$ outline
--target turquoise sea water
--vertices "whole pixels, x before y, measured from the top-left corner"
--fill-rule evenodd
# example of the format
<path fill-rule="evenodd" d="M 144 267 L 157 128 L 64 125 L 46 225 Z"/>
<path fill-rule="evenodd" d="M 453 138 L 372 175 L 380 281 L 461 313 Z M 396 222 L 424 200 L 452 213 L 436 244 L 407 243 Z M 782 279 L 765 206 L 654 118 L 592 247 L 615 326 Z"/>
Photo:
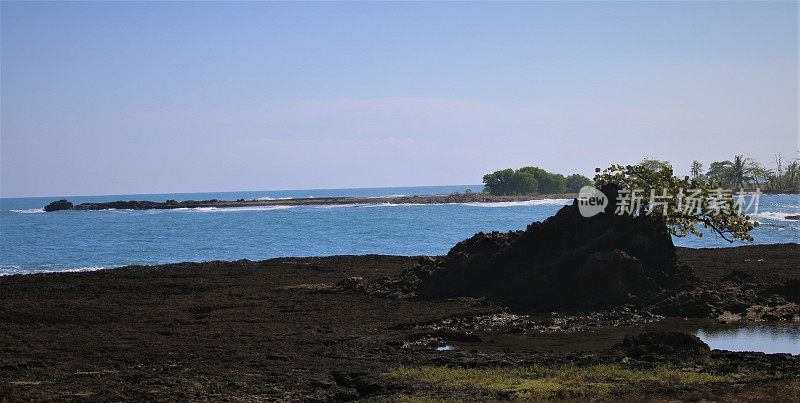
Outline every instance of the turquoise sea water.
<path fill-rule="evenodd" d="M 446 253 L 453 244 L 479 231 L 523 229 L 531 222 L 546 219 L 571 200 L 544 200 L 514 203 L 426 205 L 375 205 L 268 207 L 221 209 L 210 208 L 167 210 L 62 211 L 45 214 L 40 207 L 61 197 L 44 198 L 0 198 L 0 275 L 49 271 L 88 270 L 134 264 L 151 264 L 188 261 L 259 259 L 286 256 L 319 256 L 339 254 L 365 254 L 434 255 Z M 343 196 L 372 197 L 394 195 L 446 194 L 467 189 L 480 190 L 480 185 L 455 186 L 202 193 L 66 197 L 74 203 L 94 201 L 137 200 L 238 199 Z M 770 195 L 761 197 L 758 220 L 763 224 L 754 231 L 755 243 L 799 242 L 800 222 L 785 220 L 786 215 L 800 214 L 800 195 Z M 708 232 L 704 237 L 675 238 L 676 245 L 694 247 L 723 247 L 731 244 Z"/>

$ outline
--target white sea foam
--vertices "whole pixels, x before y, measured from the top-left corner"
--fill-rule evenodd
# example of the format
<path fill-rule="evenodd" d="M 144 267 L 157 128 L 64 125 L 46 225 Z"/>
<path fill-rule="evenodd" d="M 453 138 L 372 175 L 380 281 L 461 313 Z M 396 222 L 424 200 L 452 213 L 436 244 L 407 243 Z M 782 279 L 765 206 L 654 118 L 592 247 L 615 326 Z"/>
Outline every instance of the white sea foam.
<path fill-rule="evenodd" d="M 298 206 L 244 206 L 242 207 L 204 207 L 190 208 L 189 211 L 196 212 L 230 212 L 253 211 L 270 211 L 292 209 Z"/>
<path fill-rule="evenodd" d="M 85 267 L 81 267 L 64 269 L 60 270 L 53 270 L 55 273 L 55 271 L 60 272 L 85 272 L 102 270 L 114 268 L 118 267 L 120 266 L 87 266 Z"/>
<path fill-rule="evenodd" d="M 364 204 L 363 207 L 373 208 L 376 207 L 391 207 L 412 206 L 418 206 L 431 205 L 433 204 L 415 203 L 378 203 L 376 204 Z"/>
<path fill-rule="evenodd" d="M 0 267 L 0 276 L 23 274 L 55 273 L 72 272 L 87 272 L 94 271 L 117 268 L 123 266 L 90 266 L 69 268 L 53 269 L 24 269 L 17 265 L 13 265 L 9 266 L 4 266 Z"/>
<path fill-rule="evenodd" d="M 505 202 L 482 202 L 460 203 L 461 204 L 469 206 L 496 208 L 507 207 L 526 206 L 549 205 L 566 205 L 571 203 L 573 199 L 538 199 L 536 200 Z"/>
<path fill-rule="evenodd" d="M 331 209 L 342 208 L 363 207 L 367 205 L 365 204 L 331 204 L 327 205 L 318 205 L 310 206 L 310 207 L 318 209 Z"/>
<path fill-rule="evenodd" d="M 282 206 L 254 206 L 232 207 L 185 207 L 165 209 L 146 209 L 142 210 L 126 209 L 111 209 L 99 210 L 102 211 L 108 211 L 120 213 L 160 214 L 169 213 L 181 213 L 192 212 L 199 213 L 222 212 L 251 211 L 262 211 L 283 210 L 298 207 L 296 206 Z"/>
<path fill-rule="evenodd" d="M 275 200 L 275 199 L 271 197 L 266 197 L 266 196 L 264 197 L 260 197 L 255 200 L 266 201 Z"/>
<path fill-rule="evenodd" d="M 496 208 L 505 207 L 527 206 L 548 205 L 566 205 L 571 203 L 573 199 L 539 199 L 537 200 L 506 202 L 480 202 L 458 203 L 392 203 L 388 202 L 384 203 L 359 203 L 341 204 L 319 205 L 311 207 L 323 209 L 346 208 L 356 207 L 371 208 L 381 207 L 430 206 L 455 205 Z"/>
<path fill-rule="evenodd" d="M 11 212 L 23 214 L 28 214 L 43 213 L 45 212 L 43 208 L 34 208 L 30 209 L 10 210 Z"/>
<path fill-rule="evenodd" d="M 763 219 L 777 221 L 788 221 L 799 222 L 795 220 L 790 220 L 785 217 L 796 215 L 800 215 L 800 213 L 778 212 L 762 212 L 760 213 L 752 214 L 751 216 L 758 219 Z"/>
<path fill-rule="evenodd" d="M 189 208 L 188 211 L 195 212 L 214 212 L 218 210 L 219 210 L 219 208 L 213 207 L 196 207 L 194 208 Z"/>
<path fill-rule="evenodd" d="M 390 203 L 356 203 L 340 204 L 318 205 L 312 206 L 310 207 L 321 209 L 353 208 L 365 208 L 388 207 L 395 207 L 414 206 L 437 205 L 439 204 L 409 203 Z"/>

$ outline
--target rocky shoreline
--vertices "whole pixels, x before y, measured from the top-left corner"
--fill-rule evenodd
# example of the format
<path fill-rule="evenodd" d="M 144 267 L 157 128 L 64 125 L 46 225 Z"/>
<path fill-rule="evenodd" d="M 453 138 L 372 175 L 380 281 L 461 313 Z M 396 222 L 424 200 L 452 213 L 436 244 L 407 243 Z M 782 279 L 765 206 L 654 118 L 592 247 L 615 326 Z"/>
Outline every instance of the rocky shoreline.
<path fill-rule="evenodd" d="M 149 201 L 120 201 L 74 204 L 67 200 L 58 200 L 43 207 L 46 212 L 69 210 L 87 211 L 92 210 L 124 209 L 135 210 L 158 209 L 199 208 L 226 208 L 249 207 L 326 205 L 364 205 L 387 204 L 440 204 L 516 202 L 549 199 L 568 199 L 576 196 L 572 194 L 538 195 L 516 196 L 497 196 L 480 193 L 460 193 L 448 195 L 426 195 L 375 197 L 338 197 L 298 198 L 263 200 L 258 199 L 248 200 L 243 199 L 235 200 L 187 200 L 183 201 L 169 200 L 163 202 Z"/>
<path fill-rule="evenodd" d="M 675 330 L 669 319 L 641 318 L 623 310 L 531 316 L 527 322 L 502 305 L 480 298 L 396 298 L 336 290 L 345 278 L 359 277 L 370 284 L 384 278 L 399 278 L 403 272 L 418 267 L 421 257 L 381 256 L 370 255 L 138 266 L 92 272 L 0 276 L 0 400 L 256 400 L 453 399 L 476 400 L 516 399 L 687 400 L 793 400 L 800 394 L 800 357 L 783 354 L 743 353 L 711 350 L 695 338 L 642 330 Z M 678 262 L 691 267 L 698 281 L 729 287 L 733 278 L 748 279 L 739 283 L 777 284 L 800 279 L 800 244 L 785 244 L 716 249 L 677 249 Z M 544 349 L 525 334 L 541 334 L 542 330 L 579 339 L 587 328 L 624 328 L 606 344 L 562 342 L 562 346 L 579 346 L 578 350 Z M 500 374 L 509 378 L 500 385 L 488 384 L 464 389 L 458 379 L 497 379 Z M 435 351 L 430 342 L 457 346 L 453 351 Z M 519 340 L 532 340 L 535 348 L 522 348 Z M 568 379 L 568 373 L 590 378 Z M 491 327 L 506 322 L 505 330 Z"/>

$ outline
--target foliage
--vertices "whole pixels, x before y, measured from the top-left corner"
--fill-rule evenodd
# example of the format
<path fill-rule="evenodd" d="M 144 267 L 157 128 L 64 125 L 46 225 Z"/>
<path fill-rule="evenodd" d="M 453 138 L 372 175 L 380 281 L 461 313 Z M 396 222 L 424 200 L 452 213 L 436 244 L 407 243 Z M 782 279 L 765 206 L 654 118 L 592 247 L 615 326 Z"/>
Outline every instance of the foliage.
<path fill-rule="evenodd" d="M 775 191 L 782 191 L 795 192 L 800 190 L 800 164 L 795 160 L 783 167 L 780 158 L 776 161 L 777 169 L 769 169 L 750 158 L 740 155 L 735 155 L 732 161 L 728 160 L 712 162 L 706 174 L 694 178 L 694 165 L 691 171 L 694 179 L 706 181 L 727 188 L 745 189 L 750 188 L 757 188 Z"/>
<path fill-rule="evenodd" d="M 560 174 L 552 173 L 540 168 L 531 166 L 527 166 L 516 170 L 510 168 L 484 175 L 483 180 L 486 192 L 495 195 L 514 195 L 547 194 L 564 193 L 567 189 L 567 178 Z"/>
<path fill-rule="evenodd" d="M 734 160 L 731 166 L 730 177 L 733 185 L 743 188 L 745 183 L 751 179 L 752 170 L 751 166 L 752 162 L 751 158 L 746 158 L 742 155 L 735 155 Z"/>
<path fill-rule="evenodd" d="M 650 170 L 659 170 L 663 168 L 668 168 L 666 167 L 672 168 L 672 165 L 667 161 L 662 160 L 645 158 L 639 164 Z"/>
<path fill-rule="evenodd" d="M 483 180 L 487 192 L 494 195 L 515 195 L 536 193 L 537 183 L 532 174 L 513 170 L 509 168 L 495 172 L 491 174 L 484 175 Z"/>
<path fill-rule="evenodd" d="M 530 175 L 534 177 L 538 184 L 538 193 L 561 193 L 565 192 L 566 186 L 566 180 L 563 175 L 549 172 L 543 169 L 536 167 L 529 167 L 520 168 L 518 171 L 526 175 Z"/>
<path fill-rule="evenodd" d="M 722 186 L 729 186 L 732 182 L 732 178 L 733 162 L 726 160 L 722 161 L 712 162 L 709 166 L 706 176 L 707 180 Z"/>
<path fill-rule="evenodd" d="M 800 163 L 797 161 L 793 161 L 787 165 L 786 169 L 782 176 L 778 178 L 779 184 L 781 190 L 796 190 L 800 189 Z"/>
<path fill-rule="evenodd" d="M 571 193 L 575 193 L 579 192 L 582 187 L 587 186 L 591 186 L 592 182 L 589 178 L 579 174 L 573 174 L 566 177 L 566 191 Z"/>
<path fill-rule="evenodd" d="M 437 389 L 466 390 L 481 390 L 497 393 L 511 393 L 514 399 L 532 400 L 574 398 L 592 399 L 607 398 L 611 392 L 645 386 L 651 387 L 659 385 L 695 385 L 716 382 L 734 382 L 736 379 L 728 375 L 719 375 L 665 366 L 643 369 L 636 369 L 615 365 L 596 364 L 587 366 L 538 366 L 474 368 L 431 366 L 397 368 L 389 372 L 390 377 L 416 381 L 428 384 Z"/>
<path fill-rule="evenodd" d="M 595 175 L 595 186 L 599 187 L 609 184 L 615 185 L 620 189 L 639 190 L 640 203 L 631 203 L 632 207 L 630 212 L 634 215 L 644 215 L 649 214 L 663 220 L 673 235 L 685 236 L 691 233 L 697 236 L 703 235 L 695 226 L 699 224 L 711 229 L 730 242 L 736 239 L 752 241 L 751 231 L 757 224 L 742 212 L 730 192 L 720 192 L 714 185 L 704 181 L 690 180 L 688 176 L 682 178 L 674 177 L 671 166 L 663 165 L 656 169 L 652 164 L 625 165 L 613 165 Z M 689 205 L 687 198 L 691 196 L 695 201 L 693 205 Z"/>
<path fill-rule="evenodd" d="M 692 174 L 692 179 L 696 179 L 694 180 L 700 179 L 703 174 L 703 164 L 696 160 L 694 160 L 691 166 L 690 170 L 691 176 Z"/>

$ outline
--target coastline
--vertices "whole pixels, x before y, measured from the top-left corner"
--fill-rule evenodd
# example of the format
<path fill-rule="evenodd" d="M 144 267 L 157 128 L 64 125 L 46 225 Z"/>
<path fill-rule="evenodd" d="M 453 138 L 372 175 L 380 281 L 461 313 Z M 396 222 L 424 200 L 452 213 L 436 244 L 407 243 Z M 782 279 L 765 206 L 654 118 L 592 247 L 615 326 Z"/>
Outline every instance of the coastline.
<path fill-rule="evenodd" d="M 67 200 L 61 200 L 52 203 L 45 207 L 45 211 L 75 210 L 84 211 L 116 209 L 142 210 L 153 209 L 217 208 L 288 206 L 351 205 L 410 204 L 443 204 L 520 202 L 537 200 L 560 199 L 571 199 L 577 196 L 571 193 L 510 196 L 497 196 L 479 193 L 458 193 L 460 194 L 442 195 L 388 196 L 384 197 L 333 197 L 271 199 L 267 200 L 257 199 L 219 200 L 215 199 L 207 200 L 190 200 L 180 201 L 170 200 L 162 202 L 139 200 L 85 203 L 74 205 Z"/>
<path fill-rule="evenodd" d="M 457 193 L 446 195 L 426 195 L 355 197 L 347 196 L 325 197 L 307 197 L 268 199 L 248 199 L 226 200 L 215 199 L 201 200 L 171 200 L 161 201 L 139 200 L 118 200 L 106 202 L 89 202 L 74 204 L 67 199 L 62 199 L 43 206 L 43 210 L 47 212 L 66 210 L 88 211 L 109 210 L 154 210 L 177 209 L 213 208 L 272 207 L 315 206 L 336 205 L 427 204 L 499 203 L 535 201 L 536 200 L 573 199 L 578 195 L 574 193 L 570 193 L 499 196 L 475 192 L 477 193 Z M 774 191 L 761 191 L 765 195 L 789 195 L 800 194 L 800 192 Z"/>
<path fill-rule="evenodd" d="M 0 398 L 12 400 L 71 399 L 113 400 L 124 399 L 220 399 L 233 398 L 293 400 L 314 399 L 343 400 L 404 395 L 450 398 L 462 396 L 456 392 L 431 389 L 413 381 L 392 378 L 385 374 L 401 366 L 469 366 L 492 369 L 498 365 L 605 365 L 622 360 L 609 345 L 621 340 L 612 338 L 591 348 L 591 354 L 559 351 L 535 351 L 513 344 L 513 338 L 483 335 L 473 341 L 462 334 L 446 334 L 460 349 L 446 352 L 402 347 L 427 325 L 448 318 L 499 312 L 497 306 L 468 298 L 443 300 L 389 299 L 360 294 L 328 292 L 330 285 L 353 276 L 371 280 L 397 274 L 417 263 L 419 256 L 364 255 L 227 261 L 126 267 L 88 272 L 0 276 L 0 358 Z M 781 375 L 757 383 L 712 383 L 647 391 L 647 398 L 722 399 L 743 396 L 785 396 L 798 388 L 800 357 L 783 354 L 740 353 L 712 350 L 698 364 L 681 355 L 680 362 L 714 371 L 730 367 Z M 692 266 L 703 281 L 716 281 L 736 271 L 767 280 L 774 277 L 800 279 L 800 268 L 796 258 L 800 244 L 779 244 L 716 249 L 678 249 L 678 258 Z M 640 390 L 632 389 L 614 398 L 636 397 Z M 505 397 L 501 395 L 484 395 L 489 400 Z"/>

